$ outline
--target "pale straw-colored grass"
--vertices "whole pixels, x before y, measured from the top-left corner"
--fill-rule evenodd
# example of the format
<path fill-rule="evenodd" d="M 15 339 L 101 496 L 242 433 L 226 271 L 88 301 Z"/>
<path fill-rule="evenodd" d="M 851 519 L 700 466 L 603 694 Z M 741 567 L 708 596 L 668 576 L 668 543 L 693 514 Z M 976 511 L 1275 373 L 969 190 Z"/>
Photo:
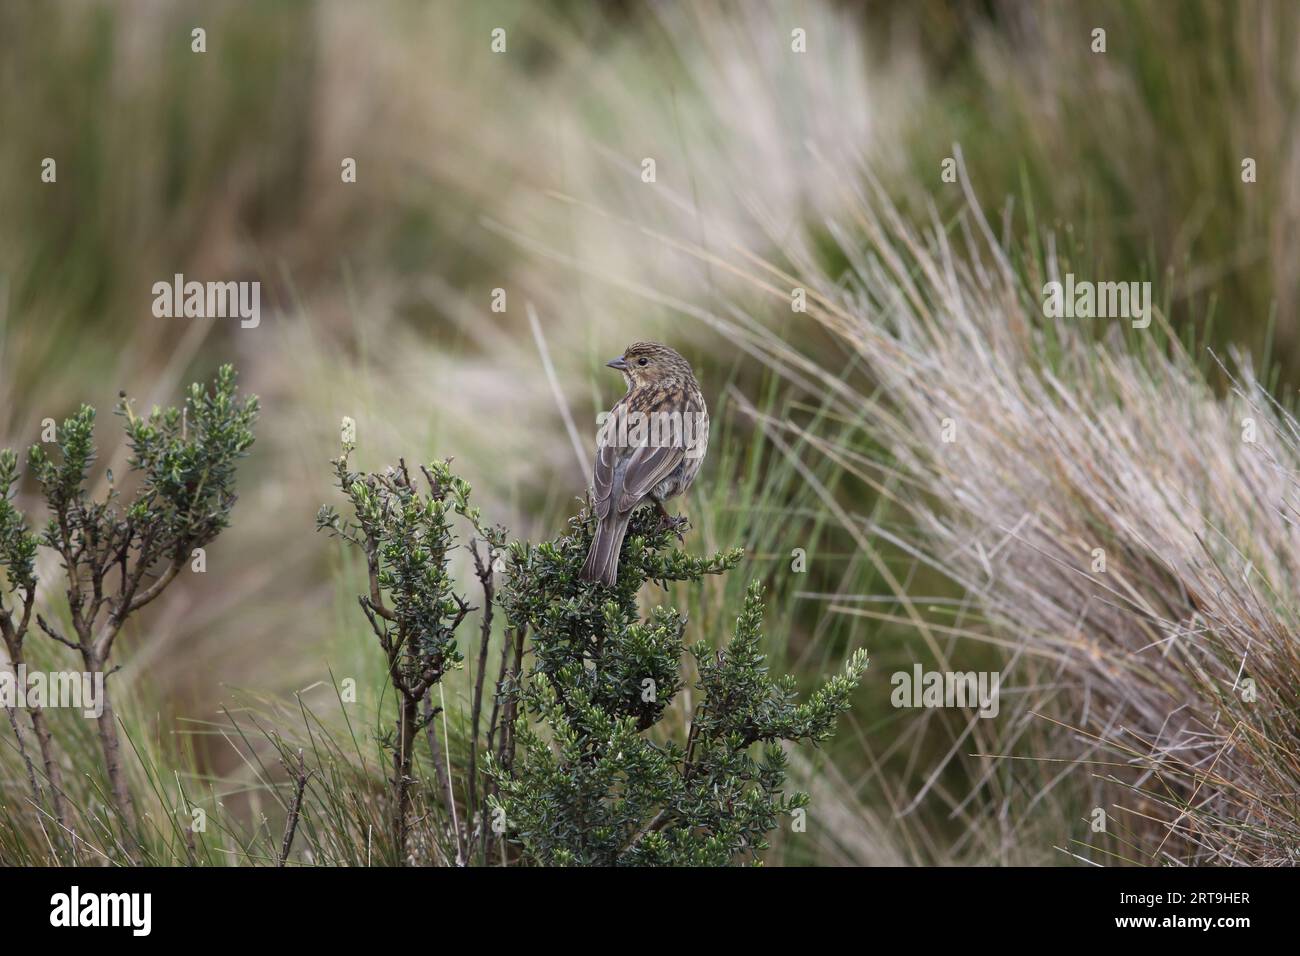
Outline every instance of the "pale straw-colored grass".
<path fill-rule="evenodd" d="M 845 184 L 843 213 L 825 224 L 851 268 L 845 276 L 827 276 L 821 262 L 794 251 L 784 272 L 737 248 L 731 258 L 787 309 L 791 287 L 809 288 L 808 319 L 831 331 L 855 353 L 851 365 L 808 373 L 842 426 L 807 428 L 791 417 L 762 423 L 779 447 L 795 435 L 854 475 L 857 489 L 829 497 L 826 504 L 867 553 L 892 546 L 959 585 L 969 605 L 954 626 L 915 604 L 899 581 L 893 613 L 865 609 L 846 595 L 829 610 L 908 625 L 944 668 L 956 668 L 966 641 L 987 642 L 1003 655 L 1004 711 L 990 727 L 973 718 L 947 759 L 968 759 L 978 771 L 972 795 L 941 796 L 938 766 L 922 786 L 963 812 L 985 804 L 973 840 L 988 843 L 992 822 L 1011 833 L 1042 828 L 1033 808 L 1045 799 L 1074 802 L 1087 817 L 1055 834 L 1057 850 L 1094 862 L 1275 864 L 1293 862 L 1300 834 L 1294 810 L 1300 776 L 1294 697 L 1300 676 L 1295 605 L 1299 536 L 1295 521 L 1300 427 L 1259 385 L 1247 361 L 1237 361 L 1227 393 L 1219 395 L 1158 317 L 1147 330 L 1125 330 L 1127 323 L 1045 318 L 1039 288 L 1062 271 L 1051 253 L 1015 264 L 972 204 L 963 205 L 953 222 L 923 231 L 903 222 L 880 189 Z M 794 367 L 797 349 L 771 335 L 736 326 L 731 333 L 763 348 L 772 369 Z M 862 519 L 860 503 L 886 494 L 906 521 L 901 531 Z M 1107 834 L 1088 828 L 1094 806 L 1107 812 Z"/>

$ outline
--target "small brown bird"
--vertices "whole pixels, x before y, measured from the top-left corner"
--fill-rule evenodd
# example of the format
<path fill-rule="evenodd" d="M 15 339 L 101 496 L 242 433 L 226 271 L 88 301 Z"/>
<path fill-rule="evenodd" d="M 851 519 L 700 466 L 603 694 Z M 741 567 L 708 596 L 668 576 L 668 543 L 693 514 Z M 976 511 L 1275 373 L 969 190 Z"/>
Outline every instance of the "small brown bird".
<path fill-rule="evenodd" d="M 708 442 L 708 415 L 703 396 L 689 363 L 674 349 L 655 343 L 636 343 L 606 365 L 621 372 L 629 389 L 603 420 L 593 477 L 594 505 L 599 524 L 581 573 L 582 579 L 612 586 L 616 581 L 621 548 L 632 513 L 640 504 L 651 500 L 659 510 L 665 524 L 676 529 L 684 519 L 672 519 L 663 502 L 686 491 L 698 474 Z"/>

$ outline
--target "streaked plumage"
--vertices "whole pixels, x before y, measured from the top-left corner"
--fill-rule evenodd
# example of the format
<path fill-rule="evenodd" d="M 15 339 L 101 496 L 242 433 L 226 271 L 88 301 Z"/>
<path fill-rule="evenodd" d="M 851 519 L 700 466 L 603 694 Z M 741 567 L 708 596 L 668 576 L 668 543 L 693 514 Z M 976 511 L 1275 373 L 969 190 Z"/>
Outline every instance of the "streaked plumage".
<path fill-rule="evenodd" d="M 599 444 L 593 476 L 593 502 L 599 525 L 581 574 L 584 580 L 613 585 L 616 581 L 620 551 L 632 512 L 643 503 L 654 503 L 666 522 L 673 522 L 663 503 L 689 489 L 699 470 L 708 441 L 708 415 L 703 396 L 689 363 L 674 349 L 655 343 L 635 343 L 608 365 L 622 372 L 629 390 L 609 412 L 616 423 L 620 415 L 635 423 L 638 412 L 649 422 L 661 422 L 658 442 L 648 427 L 641 442 L 631 427 L 627 429 L 628 442 L 607 434 Z M 680 429 L 667 424 L 680 419 Z"/>

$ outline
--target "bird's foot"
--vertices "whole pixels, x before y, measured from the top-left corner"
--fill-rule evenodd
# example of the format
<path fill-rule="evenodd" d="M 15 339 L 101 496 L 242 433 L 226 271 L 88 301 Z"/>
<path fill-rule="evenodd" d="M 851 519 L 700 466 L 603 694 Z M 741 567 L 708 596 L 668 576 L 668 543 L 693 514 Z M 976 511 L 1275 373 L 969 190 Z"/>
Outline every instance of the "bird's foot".
<path fill-rule="evenodd" d="M 679 542 L 684 542 L 684 534 L 686 530 L 689 530 L 690 524 L 689 518 L 684 515 L 672 516 L 665 513 L 660 517 L 659 530 L 668 530 L 676 536 Z"/>

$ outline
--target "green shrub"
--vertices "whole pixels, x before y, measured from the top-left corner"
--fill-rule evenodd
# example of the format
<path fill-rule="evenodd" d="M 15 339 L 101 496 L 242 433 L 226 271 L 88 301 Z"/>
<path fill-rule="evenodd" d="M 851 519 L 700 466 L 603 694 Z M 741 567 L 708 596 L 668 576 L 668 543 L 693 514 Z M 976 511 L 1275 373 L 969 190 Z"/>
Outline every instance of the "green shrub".
<path fill-rule="evenodd" d="M 693 582 L 734 569 L 743 555 L 739 548 L 702 558 L 688 554 L 648 508 L 634 515 L 613 587 L 588 584 L 578 575 L 594 534 L 594 517 L 583 508 L 560 537 L 537 545 L 507 541 L 504 528 L 484 526 L 466 483 L 443 460 L 421 468 L 423 483 L 403 463 L 379 473 L 355 472 L 348 465 L 355 444 L 345 440 L 343 455 L 334 461 L 338 484 L 351 505 L 353 518 L 322 507 L 317 524 L 360 550 L 366 557 L 370 590 L 358 600 L 387 658 L 389 680 L 399 699 L 394 732 L 381 741 L 394 755 L 389 806 L 393 862 L 418 862 L 424 847 L 430 857 L 482 864 L 499 858 L 541 864 L 610 865 L 725 864 L 758 857 L 781 816 L 806 806 L 806 794 L 783 794 L 786 762 L 781 742 L 826 740 L 868 663 L 862 652 L 805 703 L 797 703 L 793 677 L 769 677 L 760 648 L 763 609 L 760 584 L 751 584 L 731 641 L 719 649 L 704 641 L 690 648 L 698 699 L 683 743 L 673 738 L 669 709 L 683 687 L 684 615 L 658 606 L 642 617 L 637 598 L 646 583 Z M 464 779 L 419 782 L 415 750 L 420 732 L 440 713 L 428 696 L 448 672 L 476 657 Z M 472 532 L 467 544 L 485 601 L 478 610 L 457 592 L 451 572 L 457 515 Z M 490 719 L 479 737 L 488 698 L 483 694 L 496 609 L 505 616 Z M 477 655 L 459 647 L 456 631 L 472 611 L 481 610 Z M 440 778 L 447 764 L 437 733 L 426 733 L 431 765 Z M 416 811 L 416 795 L 433 796 Z"/>
<path fill-rule="evenodd" d="M 760 650 L 763 607 L 759 582 L 751 583 L 731 641 L 721 648 L 702 640 L 688 650 L 696 668 L 695 705 L 683 743 L 665 732 L 667 710 L 683 688 L 682 660 L 687 621 L 678 611 L 657 606 L 643 619 L 636 598 L 643 584 L 698 580 L 733 569 L 742 556 L 739 548 L 700 559 L 678 549 L 651 509 L 636 513 L 623 549 L 616 586 L 607 588 L 582 582 L 578 576 L 594 532 L 594 519 L 586 509 L 571 521 L 567 534 L 538 546 L 514 543 L 502 603 L 511 629 L 531 633 L 534 664 L 519 692 L 523 704 L 517 722 L 518 755 L 508 767 L 489 754 L 489 771 L 499 790 L 490 798 L 495 822 L 532 862 L 549 865 L 722 865 L 759 856 L 780 817 L 807 806 L 807 794 L 783 795 L 786 763 L 782 742 L 827 740 L 868 663 L 862 651 L 852 656 L 845 669 L 800 705 L 792 677 L 771 678 Z"/>
<path fill-rule="evenodd" d="M 13 667 L 23 663 L 25 640 L 30 635 L 37 584 L 34 562 L 39 544 L 59 554 L 66 577 L 67 628 L 36 613 L 36 623 L 47 636 L 75 650 L 87 672 L 104 674 L 102 712 L 97 719 L 108 789 L 106 798 L 116 818 L 138 844 L 137 822 L 110 693 L 114 644 L 128 617 L 159 597 L 195 554 L 226 528 L 235 500 L 236 467 L 253 443 L 258 406 L 257 398 L 236 399 L 236 374 L 230 365 L 221 367 L 210 390 L 194 383 L 182 408 L 154 409 L 148 417 L 138 417 L 124 393 L 118 405 L 130 451 L 128 467 L 140 477 L 138 487 L 125 507 L 111 470 L 106 473 L 108 491 L 97 500 L 87 487 L 97 451 L 94 441 L 95 410 L 85 404 L 57 428 L 57 456 L 51 457 L 39 444 L 29 449 L 28 465 L 40 487 L 49 516 L 42 532 L 34 534 L 12 500 L 18 478 L 16 455 L 0 451 L 0 570 L 0 631 Z M 66 809 L 57 747 L 40 706 L 26 707 L 36 737 L 44 770 L 44 786 L 28 762 L 28 779 L 38 806 L 45 806 L 44 789 L 49 787 L 49 806 L 61 830 L 66 824 Z M 11 713 L 14 729 L 22 746 L 20 725 Z"/>

